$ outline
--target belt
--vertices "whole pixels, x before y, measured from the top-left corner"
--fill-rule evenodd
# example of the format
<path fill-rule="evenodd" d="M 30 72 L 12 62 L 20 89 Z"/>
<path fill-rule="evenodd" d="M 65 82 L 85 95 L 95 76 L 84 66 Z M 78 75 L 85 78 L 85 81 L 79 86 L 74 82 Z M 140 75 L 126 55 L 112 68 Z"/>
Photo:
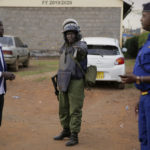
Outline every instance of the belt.
<path fill-rule="evenodd" d="M 150 93 L 150 91 L 141 91 L 141 95 L 146 95 Z"/>

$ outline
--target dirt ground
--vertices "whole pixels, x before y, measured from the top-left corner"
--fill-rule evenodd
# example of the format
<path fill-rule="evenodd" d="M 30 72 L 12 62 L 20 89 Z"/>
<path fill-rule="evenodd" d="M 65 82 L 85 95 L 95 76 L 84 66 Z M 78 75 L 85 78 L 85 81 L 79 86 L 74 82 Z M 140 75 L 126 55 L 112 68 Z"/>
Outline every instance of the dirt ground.
<path fill-rule="evenodd" d="M 8 89 L 7 93 L 5 97 L 5 104 L 3 116 L 3 123 L 0 129 L 0 150 L 63 150 L 69 148 L 64 145 L 68 139 L 61 141 L 54 141 L 52 136 L 56 136 L 62 130 L 59 122 L 58 113 L 58 102 L 54 94 L 54 90 L 51 83 L 50 78 L 54 73 L 44 73 L 41 75 L 35 75 L 22 77 L 17 75 L 15 81 L 7 81 Z M 137 117 L 134 112 L 134 107 L 138 99 L 140 93 L 134 88 L 127 88 L 123 90 L 119 90 L 112 86 L 108 85 L 97 85 L 89 91 L 85 90 L 85 98 L 83 111 L 82 126 L 81 131 L 79 135 L 79 144 L 75 146 L 70 148 L 70 149 L 74 150 L 78 149 L 79 150 L 139 150 L 138 133 L 138 126 Z M 42 81 L 38 81 L 34 79 L 42 76 L 47 78 Z"/>

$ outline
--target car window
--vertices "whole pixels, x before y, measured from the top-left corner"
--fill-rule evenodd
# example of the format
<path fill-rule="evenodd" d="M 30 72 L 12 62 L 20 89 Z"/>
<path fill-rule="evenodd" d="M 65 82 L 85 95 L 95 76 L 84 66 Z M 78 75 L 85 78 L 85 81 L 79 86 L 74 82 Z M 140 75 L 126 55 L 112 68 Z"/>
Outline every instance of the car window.
<path fill-rule="evenodd" d="M 17 47 L 23 47 L 24 43 L 23 45 L 23 42 L 17 37 L 14 38 L 16 46 Z"/>
<path fill-rule="evenodd" d="M 119 55 L 120 53 L 117 47 L 113 46 L 108 46 L 110 45 L 106 46 L 108 45 L 105 46 L 101 45 L 88 45 L 88 54 L 91 55 Z"/>
<path fill-rule="evenodd" d="M 0 42 L 2 46 L 13 46 L 13 41 L 11 37 L 0 37 Z"/>

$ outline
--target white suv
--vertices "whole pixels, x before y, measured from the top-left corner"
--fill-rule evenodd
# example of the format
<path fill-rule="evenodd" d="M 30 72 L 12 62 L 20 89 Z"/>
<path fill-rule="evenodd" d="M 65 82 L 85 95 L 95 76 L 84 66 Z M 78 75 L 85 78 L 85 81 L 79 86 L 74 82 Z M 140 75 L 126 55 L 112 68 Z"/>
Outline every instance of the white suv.
<path fill-rule="evenodd" d="M 82 39 L 82 40 L 86 42 L 88 46 L 88 66 L 91 65 L 95 65 L 97 68 L 97 74 L 96 81 L 110 81 L 117 82 L 118 84 L 118 88 L 122 89 L 124 88 L 124 84 L 122 83 L 120 78 L 119 75 L 124 75 L 125 73 L 125 63 L 123 54 L 121 51 L 118 40 L 117 39 L 101 37 L 86 37 Z M 127 49 L 124 49 L 124 53 L 126 50 Z"/>

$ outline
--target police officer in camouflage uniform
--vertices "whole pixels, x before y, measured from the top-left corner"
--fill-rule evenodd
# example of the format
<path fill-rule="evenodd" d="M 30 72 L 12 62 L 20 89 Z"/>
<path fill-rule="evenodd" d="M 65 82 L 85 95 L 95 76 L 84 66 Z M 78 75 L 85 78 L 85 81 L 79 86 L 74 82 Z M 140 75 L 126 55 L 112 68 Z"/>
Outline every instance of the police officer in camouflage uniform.
<path fill-rule="evenodd" d="M 140 100 L 137 106 L 136 107 L 136 111 L 138 112 L 139 116 L 139 140 L 141 144 L 141 150 L 150 150 L 150 33 L 146 42 L 141 48 L 137 56 L 133 72 L 133 73 L 134 74 L 121 76 L 123 83 L 135 83 L 136 88 L 141 91 L 141 95 Z M 143 9 L 141 21 L 142 25 L 145 30 L 150 32 L 150 2 L 148 3 L 143 5 Z"/>
<path fill-rule="evenodd" d="M 86 43 L 81 41 L 80 27 L 78 25 L 77 21 L 73 19 L 68 19 L 64 21 L 63 26 L 63 33 L 65 42 L 61 48 L 60 51 L 60 57 L 58 75 L 57 79 L 59 90 L 59 116 L 61 125 L 63 129 L 63 131 L 58 136 L 54 137 L 54 140 L 62 140 L 66 137 L 70 138 L 70 139 L 66 144 L 66 146 L 72 146 L 78 144 L 78 134 L 80 131 L 82 114 L 82 110 L 84 98 L 84 75 L 81 70 L 81 69 L 75 62 L 75 60 L 78 61 L 83 70 L 86 71 L 87 67 L 87 47 Z"/>

